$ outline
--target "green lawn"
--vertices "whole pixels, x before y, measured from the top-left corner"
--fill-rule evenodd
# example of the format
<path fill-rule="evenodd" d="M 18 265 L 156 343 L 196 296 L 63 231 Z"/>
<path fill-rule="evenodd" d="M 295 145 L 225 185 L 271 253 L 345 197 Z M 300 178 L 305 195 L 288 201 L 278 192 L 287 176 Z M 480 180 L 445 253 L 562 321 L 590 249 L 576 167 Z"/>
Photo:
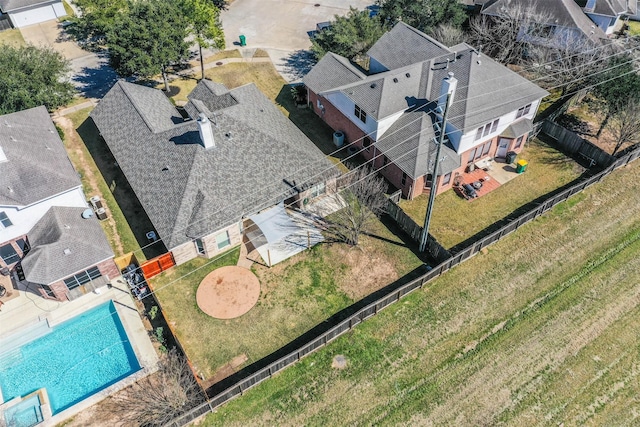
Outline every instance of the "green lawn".
<path fill-rule="evenodd" d="M 16 47 L 25 46 L 26 43 L 19 29 L 8 29 L 10 30 L 0 31 L 0 45 L 7 44 Z"/>
<path fill-rule="evenodd" d="M 376 223 L 371 237 L 363 236 L 360 248 L 350 248 L 341 244 L 321 244 L 271 268 L 255 264 L 253 270 L 261 282 L 261 294 L 257 305 L 243 316 L 230 320 L 220 320 L 209 317 L 198 308 L 195 299 L 196 290 L 202 279 L 211 271 L 221 266 L 236 264 L 238 249 L 211 264 L 202 259 L 196 259 L 160 275 L 152 280 L 158 298 L 188 356 L 198 371 L 208 379 L 215 375 L 219 378 L 231 374 L 233 370 L 260 359 L 297 337 L 336 312 L 420 266 L 421 262 L 402 242 L 380 223 Z M 185 278 L 180 278 L 184 273 L 202 267 Z"/>
<path fill-rule="evenodd" d="M 640 36 L 640 22 L 636 21 L 628 21 L 629 29 L 628 31 L 630 36 Z"/>
<path fill-rule="evenodd" d="M 526 172 L 518 176 L 487 195 L 470 202 L 461 198 L 453 191 L 448 191 L 437 196 L 435 201 L 430 232 L 445 248 L 450 248 L 470 237 L 502 218 L 521 206 L 577 178 L 582 171 L 575 163 L 561 153 L 538 140 L 533 139 L 518 157 L 529 162 Z M 424 222 L 428 197 L 424 194 L 411 201 L 402 200 L 400 204 L 404 211 L 422 226 Z"/>
<path fill-rule="evenodd" d="M 100 222 L 117 257 L 135 250 L 137 259 L 141 261 L 145 259 L 144 255 L 139 251 L 140 247 L 120 207 L 116 201 L 109 187 L 90 152 L 89 147 L 97 147 L 101 145 L 97 131 L 84 132 L 82 138 L 76 131 L 86 120 L 92 108 L 88 108 L 76 112 L 68 116 L 72 123 L 74 130 L 73 135 L 65 135 L 65 147 L 74 167 L 80 174 L 84 192 L 87 196 L 100 195 L 111 212 L 110 219 Z"/>
<path fill-rule="evenodd" d="M 248 391 L 211 414 L 199 426 L 392 425 L 481 425 L 530 426 L 637 425 L 640 354 L 640 227 L 640 195 L 631 183 L 640 181 L 640 160 L 524 227 L 363 324 L 302 361 Z M 336 354 L 347 358 L 347 368 L 340 370 L 330 366 Z"/>

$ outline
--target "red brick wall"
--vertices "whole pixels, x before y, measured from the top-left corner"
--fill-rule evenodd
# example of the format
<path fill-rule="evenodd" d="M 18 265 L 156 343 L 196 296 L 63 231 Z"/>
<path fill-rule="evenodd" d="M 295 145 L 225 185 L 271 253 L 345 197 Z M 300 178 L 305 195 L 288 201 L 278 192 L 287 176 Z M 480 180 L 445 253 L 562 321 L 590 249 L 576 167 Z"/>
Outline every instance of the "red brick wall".
<path fill-rule="evenodd" d="M 331 104 L 329 100 L 320 96 L 309 90 L 309 101 L 312 106 L 314 112 L 321 118 L 335 131 L 339 130 L 345 133 L 345 145 L 357 140 L 358 140 L 357 145 L 360 150 L 362 147 L 362 143 L 361 139 L 364 137 L 365 133 L 339 110 Z M 317 103 L 318 98 L 325 109 L 324 113 L 318 108 Z"/>

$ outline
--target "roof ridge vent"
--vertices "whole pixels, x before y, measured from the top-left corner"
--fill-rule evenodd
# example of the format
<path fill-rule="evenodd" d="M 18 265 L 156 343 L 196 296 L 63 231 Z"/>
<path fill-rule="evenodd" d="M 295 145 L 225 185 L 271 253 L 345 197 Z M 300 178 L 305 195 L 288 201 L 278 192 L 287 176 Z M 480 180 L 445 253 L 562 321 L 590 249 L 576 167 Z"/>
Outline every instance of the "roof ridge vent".
<path fill-rule="evenodd" d="M 69 255 L 71 254 L 71 250 L 69 248 L 65 248 L 63 251 L 64 255 Z"/>

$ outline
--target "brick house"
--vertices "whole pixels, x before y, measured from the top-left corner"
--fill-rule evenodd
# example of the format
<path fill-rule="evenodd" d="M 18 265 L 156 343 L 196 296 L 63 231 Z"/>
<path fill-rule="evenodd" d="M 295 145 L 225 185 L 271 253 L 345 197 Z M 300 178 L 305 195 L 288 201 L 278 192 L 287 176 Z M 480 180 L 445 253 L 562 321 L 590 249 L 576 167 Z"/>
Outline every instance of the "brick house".
<path fill-rule="evenodd" d="M 73 299 L 103 284 L 110 278 L 116 277 L 119 273 L 113 261 L 114 256 L 96 218 L 85 213 L 88 207 L 78 174 L 71 165 L 61 140 L 45 107 L 43 106 L 0 116 L 0 269 L 1 279 L 33 283 L 44 297 L 60 300 Z"/>
<path fill-rule="evenodd" d="M 303 79 L 308 91 L 308 100 L 314 111 L 333 129 L 344 133 L 346 143 L 356 146 L 365 159 L 372 161 L 376 168 L 409 199 L 429 191 L 433 174 L 433 165 L 446 97 L 442 94 L 449 85 L 455 90 L 449 114 L 440 168 L 436 176 L 437 193 L 451 188 L 457 175 L 488 158 L 505 158 L 509 151 L 520 152 L 532 128 L 532 120 L 542 99 L 547 92 L 464 43 L 449 48 L 401 21 L 369 50 L 369 72 L 364 71 L 341 56 L 331 53 L 326 54 Z"/>
<path fill-rule="evenodd" d="M 210 258 L 241 243 L 248 216 L 286 201 L 307 200 L 327 190 L 338 172 L 321 151 L 252 84 L 230 90 L 220 84 L 203 79 L 188 96 L 189 102 L 179 112 L 160 90 L 120 81 L 115 84 L 90 115 L 123 174 L 138 198 L 164 248 L 172 253 L 177 265 L 197 257 Z"/>

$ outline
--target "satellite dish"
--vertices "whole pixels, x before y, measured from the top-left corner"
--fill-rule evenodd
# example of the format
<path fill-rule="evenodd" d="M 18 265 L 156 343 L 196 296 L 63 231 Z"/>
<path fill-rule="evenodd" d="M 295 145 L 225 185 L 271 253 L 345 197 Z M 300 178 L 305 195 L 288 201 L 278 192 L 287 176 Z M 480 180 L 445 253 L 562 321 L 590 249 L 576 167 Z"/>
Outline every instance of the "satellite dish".
<path fill-rule="evenodd" d="M 93 217 L 94 213 L 92 209 L 88 208 L 84 210 L 81 215 L 83 217 L 81 218 L 87 219 Z"/>

